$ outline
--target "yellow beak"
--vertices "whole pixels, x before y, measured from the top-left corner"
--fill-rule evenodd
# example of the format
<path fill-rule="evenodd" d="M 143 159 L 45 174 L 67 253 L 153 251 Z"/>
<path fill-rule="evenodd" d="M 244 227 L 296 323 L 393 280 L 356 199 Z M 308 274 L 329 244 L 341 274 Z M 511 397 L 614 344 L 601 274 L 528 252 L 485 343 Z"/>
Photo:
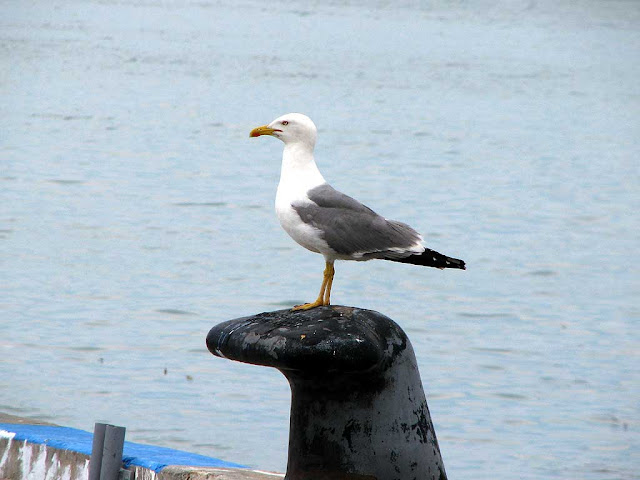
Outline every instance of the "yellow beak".
<path fill-rule="evenodd" d="M 266 125 L 265 125 L 254 128 L 250 133 L 250 137 L 256 137 L 264 135 L 272 135 L 275 131 L 279 131 L 281 130 L 273 129 Z"/>

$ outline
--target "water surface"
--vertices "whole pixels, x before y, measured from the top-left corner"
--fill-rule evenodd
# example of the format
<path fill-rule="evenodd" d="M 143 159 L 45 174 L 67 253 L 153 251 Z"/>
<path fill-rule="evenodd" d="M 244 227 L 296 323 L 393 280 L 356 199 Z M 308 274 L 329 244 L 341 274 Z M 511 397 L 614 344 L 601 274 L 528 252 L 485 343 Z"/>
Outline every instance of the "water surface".
<path fill-rule="evenodd" d="M 248 139 L 249 130 L 291 110 L 311 115 L 319 127 L 317 162 L 330 183 L 388 216 L 419 228 L 432 248 L 467 260 L 468 271 L 441 271 L 383 262 L 338 263 L 332 301 L 377 310 L 400 323 L 413 341 L 448 475 L 453 479 L 639 479 L 639 282 L 634 260 L 639 246 L 640 7 L 634 1 L 534 2 L 310 2 L 298 7 L 286 2 L 105 1 L 5 2 L 0 7 L 0 92 L 0 410 L 91 431 L 96 420 L 126 426 L 129 440 L 183 449 L 261 468 L 283 471 L 286 465 L 289 395 L 287 383 L 277 371 L 214 359 L 203 344 L 207 331 L 217 322 L 315 299 L 321 279 L 323 260 L 295 245 L 280 228 L 272 210 L 282 145 L 272 138 Z"/>

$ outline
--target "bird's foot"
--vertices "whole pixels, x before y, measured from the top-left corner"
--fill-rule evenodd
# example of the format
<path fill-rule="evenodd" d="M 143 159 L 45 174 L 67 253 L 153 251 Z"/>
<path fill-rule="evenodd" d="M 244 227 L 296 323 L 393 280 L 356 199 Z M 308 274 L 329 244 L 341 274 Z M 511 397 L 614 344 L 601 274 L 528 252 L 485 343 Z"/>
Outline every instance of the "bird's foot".
<path fill-rule="evenodd" d="M 311 303 L 307 303 L 300 305 L 295 306 L 291 309 L 294 311 L 301 310 L 307 310 L 321 306 L 325 305 L 324 301 L 321 299 L 317 299 L 317 300 Z"/>

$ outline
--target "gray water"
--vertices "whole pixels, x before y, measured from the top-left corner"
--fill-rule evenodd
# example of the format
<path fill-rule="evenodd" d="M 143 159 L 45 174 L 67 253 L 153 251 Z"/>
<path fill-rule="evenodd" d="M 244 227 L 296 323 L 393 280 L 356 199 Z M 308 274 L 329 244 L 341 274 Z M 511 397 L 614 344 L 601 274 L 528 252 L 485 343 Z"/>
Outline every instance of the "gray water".
<path fill-rule="evenodd" d="M 264 469 L 285 470 L 290 390 L 279 372 L 213 358 L 203 343 L 207 332 L 216 322 L 313 300 L 321 282 L 322 258 L 297 246 L 280 228 L 273 211 L 282 145 L 272 138 L 248 139 L 249 130 L 291 110 L 309 114 L 320 128 L 316 160 L 328 181 L 390 218 L 406 221 L 422 232 L 429 247 L 467 260 L 468 271 L 440 271 L 384 262 L 338 263 L 332 301 L 381 311 L 401 324 L 413 341 L 446 468 L 451 479 L 640 479 L 640 320 L 638 267 L 640 192 L 640 3 L 635 1 L 321 2 L 269 2 L 62 0 L 0 3 L 0 411 L 89 430 L 97 420 L 126 426 L 129 440 L 184 449 Z"/>

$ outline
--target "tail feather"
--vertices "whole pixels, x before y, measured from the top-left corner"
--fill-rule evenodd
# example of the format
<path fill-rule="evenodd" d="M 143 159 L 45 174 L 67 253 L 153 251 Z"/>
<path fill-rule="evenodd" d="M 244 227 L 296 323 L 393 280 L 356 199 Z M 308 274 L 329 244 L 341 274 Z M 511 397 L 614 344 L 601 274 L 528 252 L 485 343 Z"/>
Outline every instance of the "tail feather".
<path fill-rule="evenodd" d="M 430 249 L 425 249 L 425 251 L 419 254 L 410 255 L 410 256 L 402 258 L 384 258 L 391 261 L 416 265 L 433 267 L 441 269 L 447 268 L 466 269 L 466 265 L 464 261 L 460 259 L 452 258 Z"/>

